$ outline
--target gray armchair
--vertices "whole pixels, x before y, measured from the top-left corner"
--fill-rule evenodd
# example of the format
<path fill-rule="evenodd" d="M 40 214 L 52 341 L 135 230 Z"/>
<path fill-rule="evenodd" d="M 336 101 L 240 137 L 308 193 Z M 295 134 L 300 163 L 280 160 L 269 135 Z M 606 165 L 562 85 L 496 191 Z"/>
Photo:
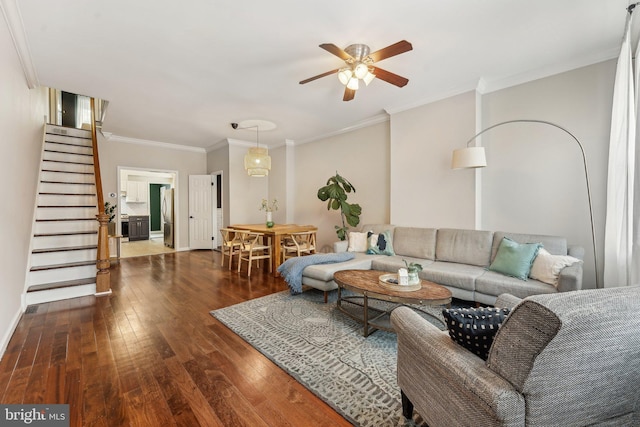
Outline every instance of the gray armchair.
<path fill-rule="evenodd" d="M 391 319 L 398 336 L 398 383 L 402 392 L 403 414 L 410 419 L 415 408 L 430 427 L 447 426 L 640 426 L 640 286 L 531 296 L 521 300 L 508 295 L 499 296 L 495 306 L 515 306 L 496 335 L 486 362 L 452 341 L 447 332 L 439 330 L 408 308 L 400 307 L 393 311 Z"/>

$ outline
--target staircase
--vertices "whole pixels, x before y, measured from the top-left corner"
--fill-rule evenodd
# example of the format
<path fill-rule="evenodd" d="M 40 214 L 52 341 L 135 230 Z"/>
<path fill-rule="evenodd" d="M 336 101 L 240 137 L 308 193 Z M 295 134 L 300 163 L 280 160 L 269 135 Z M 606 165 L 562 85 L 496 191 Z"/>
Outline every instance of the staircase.
<path fill-rule="evenodd" d="M 91 131 L 50 125 L 46 125 L 34 222 L 26 299 L 27 305 L 88 295 L 96 294 L 96 264 L 99 226 L 96 216 L 98 212 Z"/>

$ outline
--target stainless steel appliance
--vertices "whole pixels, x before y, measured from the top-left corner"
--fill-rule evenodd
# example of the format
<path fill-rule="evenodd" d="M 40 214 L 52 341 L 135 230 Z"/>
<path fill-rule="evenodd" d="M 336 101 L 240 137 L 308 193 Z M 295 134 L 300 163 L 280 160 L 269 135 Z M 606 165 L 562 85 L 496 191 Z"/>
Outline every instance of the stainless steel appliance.
<path fill-rule="evenodd" d="M 121 214 L 121 229 L 122 235 L 124 238 L 128 238 L 129 234 L 129 215 L 127 214 Z"/>
<path fill-rule="evenodd" d="M 161 208 L 164 237 L 164 245 L 173 248 L 174 246 L 174 189 L 161 187 L 160 190 Z"/>

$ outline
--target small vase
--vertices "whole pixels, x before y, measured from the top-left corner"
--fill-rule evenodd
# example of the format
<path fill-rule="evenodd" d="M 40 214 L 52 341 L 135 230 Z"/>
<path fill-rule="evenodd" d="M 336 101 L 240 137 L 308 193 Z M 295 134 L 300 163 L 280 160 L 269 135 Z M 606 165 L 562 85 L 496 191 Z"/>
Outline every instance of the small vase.
<path fill-rule="evenodd" d="M 414 285 L 420 283 L 420 279 L 417 270 L 411 271 L 413 270 L 409 270 L 408 274 L 409 280 L 409 285 Z"/>
<path fill-rule="evenodd" d="M 272 228 L 274 225 L 274 223 L 272 219 L 272 212 L 266 212 L 266 225 L 268 228 Z"/>

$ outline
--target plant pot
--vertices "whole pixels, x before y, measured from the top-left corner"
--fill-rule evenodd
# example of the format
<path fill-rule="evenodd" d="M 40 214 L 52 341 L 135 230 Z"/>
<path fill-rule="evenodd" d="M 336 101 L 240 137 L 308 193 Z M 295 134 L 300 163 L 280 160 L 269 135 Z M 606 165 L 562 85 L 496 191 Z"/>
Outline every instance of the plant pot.
<path fill-rule="evenodd" d="M 270 228 L 274 226 L 274 223 L 272 219 L 272 212 L 266 212 L 266 225 L 269 229 Z"/>
<path fill-rule="evenodd" d="M 409 270 L 408 273 L 409 281 L 409 285 L 413 285 L 418 284 L 420 283 L 420 279 L 418 273 L 420 272 L 417 270 Z"/>

